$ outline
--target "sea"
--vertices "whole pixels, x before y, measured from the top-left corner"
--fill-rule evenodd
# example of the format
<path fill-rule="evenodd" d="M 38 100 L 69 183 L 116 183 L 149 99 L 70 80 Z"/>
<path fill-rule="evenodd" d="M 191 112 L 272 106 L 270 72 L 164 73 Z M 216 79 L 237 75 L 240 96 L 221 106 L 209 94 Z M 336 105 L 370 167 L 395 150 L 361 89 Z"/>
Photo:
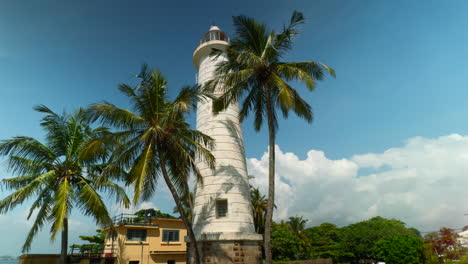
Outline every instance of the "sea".
<path fill-rule="evenodd" d="M 0 264 L 18 264 L 19 262 L 19 260 L 0 260 Z"/>

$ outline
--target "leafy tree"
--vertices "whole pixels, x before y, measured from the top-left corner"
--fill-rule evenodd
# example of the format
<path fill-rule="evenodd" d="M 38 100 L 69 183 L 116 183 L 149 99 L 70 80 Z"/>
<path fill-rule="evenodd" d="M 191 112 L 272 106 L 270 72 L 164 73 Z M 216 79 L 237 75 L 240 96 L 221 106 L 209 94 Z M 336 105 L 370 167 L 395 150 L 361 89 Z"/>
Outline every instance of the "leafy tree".
<path fill-rule="evenodd" d="M 298 255 L 304 255 L 302 249 L 303 251 L 302 243 L 301 239 L 297 236 L 290 232 L 290 228 L 289 224 L 285 223 L 273 223 L 272 230 L 272 249 L 273 259 L 276 260 L 286 261 L 291 260 L 296 260 Z"/>
<path fill-rule="evenodd" d="M 440 263 L 444 263 L 446 261 L 443 259 L 451 259 L 449 260 L 458 259 L 463 253 L 463 249 L 460 244 L 458 239 L 459 235 L 453 229 L 442 227 L 439 231 L 427 234 L 424 238 L 426 244 L 429 249 L 429 254 L 434 255 L 438 258 Z M 431 258 L 430 256 L 427 258 Z"/>
<path fill-rule="evenodd" d="M 106 235 L 101 229 L 97 229 L 96 231 L 96 235 L 91 236 L 87 236 L 81 235 L 79 237 L 81 240 L 89 242 L 87 244 L 77 245 L 73 245 L 69 247 L 73 249 L 77 249 L 82 253 L 102 253 L 104 248 L 105 241 Z"/>
<path fill-rule="evenodd" d="M 0 201 L 0 213 L 6 213 L 22 203 L 29 198 L 35 197 L 36 199 L 31 206 L 28 219 L 32 216 L 33 212 L 38 210 L 36 218 L 22 248 L 23 252 L 29 251 L 33 239 L 39 230 L 48 222 L 52 222 L 51 238 L 55 239 L 60 230 L 62 235 L 60 264 L 65 262 L 68 246 L 68 218 L 73 208 L 77 208 L 81 212 L 94 218 L 98 224 L 105 225 L 111 224 L 111 219 L 99 191 L 105 191 L 116 196 L 116 200 L 128 207 L 130 202 L 123 189 L 108 179 L 122 174 L 120 169 L 104 163 L 112 149 L 106 144 L 94 144 L 96 139 L 108 133 L 107 129 L 103 127 L 91 128 L 84 111 L 80 109 L 72 114 L 57 114 L 45 106 L 41 105 L 33 109 L 45 115 L 40 124 L 46 132 L 45 144 L 31 137 L 20 136 L 1 141 L 0 146 L 0 155 L 8 157 L 7 167 L 18 177 L 2 179 L 2 185 L 13 192 Z"/>
<path fill-rule="evenodd" d="M 341 237 L 341 241 L 346 251 L 351 252 L 354 256 L 351 260 L 355 263 L 361 260 L 376 260 L 373 249 L 376 242 L 383 238 L 388 236 L 403 235 L 418 237 L 414 230 L 415 229 L 406 228 L 404 223 L 398 220 L 392 219 L 387 219 L 380 217 L 375 217 L 368 220 L 353 224 L 342 228 Z"/>
<path fill-rule="evenodd" d="M 334 71 L 326 65 L 313 61 L 283 62 L 285 55 L 293 48 L 293 37 L 299 33 L 298 26 L 306 22 L 302 14 L 295 11 L 292 15 L 289 25 L 278 33 L 270 29 L 264 24 L 252 18 L 241 16 L 232 17 L 236 34 L 226 51 L 227 61 L 223 62 L 218 65 L 213 79 L 207 82 L 205 86 L 206 90 L 211 92 L 222 93 L 213 103 L 213 111 L 217 113 L 227 108 L 230 103 L 236 102 L 243 97 L 242 106 L 240 112 L 241 121 L 252 111 L 254 112 L 254 123 L 256 131 L 260 130 L 265 118 L 268 124 L 269 142 L 269 173 L 268 208 L 266 218 L 264 240 L 265 244 L 266 262 L 270 264 L 272 260 L 270 244 L 271 240 L 271 227 L 274 203 L 275 177 L 275 137 L 278 127 L 276 108 L 280 109 L 285 119 L 291 110 L 298 116 L 308 122 L 312 122 L 312 111 L 311 107 L 290 84 L 291 81 L 302 81 L 310 91 L 314 90 L 316 81 L 324 78 L 324 72 L 328 72 L 334 76 Z M 215 50 L 212 55 L 221 55 L 222 51 Z"/>
<path fill-rule="evenodd" d="M 78 237 L 82 240 L 87 241 L 90 243 L 101 245 L 104 245 L 106 236 L 106 233 L 103 232 L 103 230 L 99 229 L 96 230 L 96 235 L 90 236 L 81 235 Z"/>
<path fill-rule="evenodd" d="M 423 244 L 422 239 L 413 236 L 403 235 L 398 236 L 387 236 L 382 238 L 375 244 L 374 249 L 375 255 L 378 259 L 383 260 L 387 264 L 420 264 L 423 256 Z"/>
<path fill-rule="evenodd" d="M 159 71 L 149 69 L 144 64 L 139 75 L 140 81 L 135 87 L 125 84 L 119 85 L 119 89 L 130 101 L 132 110 L 122 109 L 108 102 L 90 105 L 89 112 L 91 118 L 100 120 L 103 124 L 111 126 L 119 130 L 112 137 L 104 138 L 102 142 L 109 141 L 120 143 L 111 160 L 128 171 L 126 182 L 134 186 L 134 196 L 133 200 L 135 203 L 141 199 L 146 200 L 154 195 L 159 176 L 162 176 L 172 195 L 187 229 L 192 245 L 196 246 L 196 241 L 191 222 L 187 215 L 181 198 L 189 192 L 188 179 L 191 171 L 200 182 L 201 177 L 194 160 L 199 157 L 206 161 L 210 168 L 214 170 L 214 158 L 210 151 L 214 144 L 213 139 L 198 131 L 191 129 L 186 120 L 187 114 L 195 107 L 197 99 L 197 89 L 190 87 L 184 87 L 173 101 L 167 99 L 167 82 L 165 78 Z M 195 255 L 196 263 L 201 262 L 197 249 Z"/>
<path fill-rule="evenodd" d="M 344 248 L 341 243 L 341 230 L 336 225 L 329 223 L 324 223 L 319 226 L 312 227 L 305 230 L 304 233 L 308 238 L 310 242 L 310 257 L 313 259 L 328 258 L 333 259 L 334 263 L 344 262 L 354 256 L 351 252 L 346 252 Z"/>
<path fill-rule="evenodd" d="M 161 212 L 160 210 L 157 210 L 153 208 L 149 208 L 151 209 L 143 209 L 138 211 L 133 214 L 136 215 L 139 217 L 145 218 L 154 217 L 171 218 L 175 218 L 175 217 L 169 214 Z"/>

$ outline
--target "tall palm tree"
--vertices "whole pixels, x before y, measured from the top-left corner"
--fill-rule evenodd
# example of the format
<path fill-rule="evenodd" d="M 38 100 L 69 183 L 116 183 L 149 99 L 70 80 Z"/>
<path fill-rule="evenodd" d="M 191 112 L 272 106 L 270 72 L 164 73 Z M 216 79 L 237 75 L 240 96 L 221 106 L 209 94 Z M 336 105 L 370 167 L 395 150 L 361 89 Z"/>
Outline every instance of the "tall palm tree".
<path fill-rule="evenodd" d="M 130 100 L 131 110 L 124 109 L 107 102 L 92 104 L 89 109 L 89 114 L 92 119 L 99 119 L 105 125 L 109 125 L 120 130 L 114 134 L 113 140 L 121 143 L 111 160 L 128 171 L 127 184 L 134 186 L 134 204 L 141 199 L 146 200 L 154 195 L 159 176 L 162 176 L 173 197 L 181 217 L 187 228 L 192 245 L 196 245 L 196 239 L 192 229 L 192 224 L 184 208 L 183 198 L 189 192 L 188 181 L 190 173 L 193 172 L 197 180 L 201 182 L 201 176 L 195 164 L 196 157 L 206 161 L 209 166 L 214 170 L 214 158 L 210 151 L 213 147 L 213 139 L 200 132 L 192 129 L 186 121 L 186 116 L 195 106 L 198 94 L 197 89 L 190 87 L 183 88 L 175 99 L 171 101 L 167 97 L 167 81 L 159 71 L 150 70 L 144 64 L 139 75 L 140 81 L 135 87 L 125 84 L 118 85 L 119 90 Z M 197 250 L 195 250 L 196 264 L 201 260 Z"/>
<path fill-rule="evenodd" d="M 268 207 L 266 219 L 264 240 L 267 264 L 272 263 L 271 246 L 271 227 L 274 201 L 275 181 L 275 137 L 278 127 L 276 108 L 280 109 L 286 119 L 291 110 L 297 115 L 308 122 L 312 122 L 312 111 L 311 107 L 288 82 L 293 81 L 302 81 L 311 92 L 315 88 L 315 80 L 322 80 L 326 71 L 334 76 L 334 70 L 324 64 L 312 61 L 286 62 L 282 60 L 286 54 L 293 46 L 293 37 L 299 33 L 297 27 L 305 22 L 302 13 L 295 11 L 292 15 L 289 25 L 278 33 L 272 30 L 268 29 L 266 25 L 254 19 L 243 16 L 233 16 L 233 22 L 236 34 L 226 51 L 227 60 L 218 65 L 213 79 L 206 83 L 205 88 L 208 92 L 214 92 L 223 94 L 213 101 L 213 111 L 217 113 L 226 109 L 229 104 L 243 98 L 240 114 L 241 121 L 252 111 L 254 112 L 254 125 L 256 130 L 259 131 L 266 117 L 269 136 L 269 178 Z M 220 56 L 224 51 L 214 50 L 212 56 Z"/>
<path fill-rule="evenodd" d="M 251 186 L 251 201 L 254 223 L 255 231 L 260 234 L 264 234 L 265 220 L 268 202 L 264 195 L 261 194 L 258 188 Z"/>
<path fill-rule="evenodd" d="M 116 196 L 116 200 L 128 207 L 130 202 L 123 189 L 108 179 L 120 173 L 119 169 L 110 166 L 104 162 L 109 155 L 110 149 L 106 144 L 97 145 L 93 143 L 109 131 L 103 127 L 91 128 L 82 108 L 73 114 L 58 115 L 45 106 L 41 105 L 33 109 L 46 115 L 42 118 L 41 125 L 46 132 L 45 144 L 31 137 L 20 136 L 0 142 L 0 155 L 8 157 L 7 165 L 11 172 L 19 176 L 2 180 L 2 186 L 15 191 L 0 201 L 0 213 L 6 213 L 22 203 L 29 198 L 36 197 L 29 211 L 28 219 L 32 216 L 33 212 L 39 210 L 35 220 L 22 248 L 23 253 L 29 251 L 34 237 L 47 221 L 52 223 L 51 234 L 53 240 L 60 230 L 62 234 L 60 263 L 65 263 L 68 244 L 68 218 L 72 209 L 76 207 L 84 214 L 94 217 L 98 224 L 107 225 L 111 224 L 111 218 L 99 192 L 107 191 Z"/>

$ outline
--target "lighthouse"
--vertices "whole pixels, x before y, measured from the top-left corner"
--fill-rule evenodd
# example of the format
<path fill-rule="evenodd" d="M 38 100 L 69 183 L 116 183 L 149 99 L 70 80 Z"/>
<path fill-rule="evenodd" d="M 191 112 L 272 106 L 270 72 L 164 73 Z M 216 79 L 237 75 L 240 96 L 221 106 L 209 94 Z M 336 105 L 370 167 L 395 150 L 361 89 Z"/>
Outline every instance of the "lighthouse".
<path fill-rule="evenodd" d="M 213 171 L 202 159 L 197 162 L 198 167 L 203 178 L 203 182 L 196 185 L 193 218 L 193 229 L 203 257 L 203 263 L 234 263 L 257 264 L 262 262 L 261 246 L 262 236 L 255 232 L 250 197 L 250 191 L 242 133 L 239 117 L 239 107 L 237 103 L 233 103 L 224 111 L 214 116 L 212 110 L 212 103 L 211 99 L 198 100 L 196 123 L 198 130 L 214 139 L 216 145 L 212 152 L 216 160 L 216 167 Z M 201 40 L 193 55 L 193 62 L 198 72 L 197 83 L 202 85 L 214 77 L 217 64 L 227 59 L 224 53 L 218 56 L 211 54 L 213 49 L 225 51 L 229 44 L 228 36 L 216 26 L 212 26 Z M 214 90 L 215 95 L 220 95 L 222 91 Z"/>

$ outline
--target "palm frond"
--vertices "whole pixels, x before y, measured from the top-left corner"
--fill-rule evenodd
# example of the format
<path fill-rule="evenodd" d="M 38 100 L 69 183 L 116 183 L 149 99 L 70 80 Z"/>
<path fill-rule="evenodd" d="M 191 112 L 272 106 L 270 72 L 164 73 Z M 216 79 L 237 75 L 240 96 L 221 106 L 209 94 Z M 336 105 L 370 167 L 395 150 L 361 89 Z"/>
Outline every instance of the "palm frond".
<path fill-rule="evenodd" d="M 30 137 L 18 136 L 8 140 L 3 140 L 0 144 L 0 155 L 6 156 L 7 155 L 28 159 L 39 162 L 51 162 L 56 158 L 53 152 L 45 145 L 35 139 Z"/>
<path fill-rule="evenodd" d="M 140 116 L 128 110 L 119 108 L 114 105 L 107 102 L 100 104 L 92 104 L 88 109 L 88 114 L 92 120 L 100 119 L 101 123 L 107 126 L 111 126 L 123 129 L 130 129 L 137 128 L 141 127 L 145 125 L 144 119 Z"/>
<path fill-rule="evenodd" d="M 239 39 L 241 43 L 245 43 L 244 48 L 247 47 L 251 49 L 256 54 L 262 54 L 263 49 L 265 45 L 267 37 L 267 29 L 265 25 L 255 20 L 255 19 L 244 16 L 233 16 L 233 23 L 237 39 Z"/>
<path fill-rule="evenodd" d="M 43 185 L 47 185 L 47 182 L 51 180 L 55 175 L 55 171 L 49 171 L 37 177 L 26 185 L 6 197 L 0 201 L 0 214 L 5 213 L 14 208 L 18 205 L 22 204 L 25 200 L 34 195 L 39 189 Z M 8 183 L 8 179 L 6 182 Z"/>
<path fill-rule="evenodd" d="M 96 219 L 99 224 L 106 226 L 111 224 L 111 219 L 108 212 L 107 208 L 100 195 L 96 191 L 94 187 L 84 178 L 80 176 L 80 181 L 77 183 L 80 187 L 77 193 L 77 203 L 80 207 L 81 211 L 86 215 L 91 216 Z"/>
<path fill-rule="evenodd" d="M 172 105 L 175 107 L 174 112 L 188 112 L 191 110 L 196 108 L 197 103 L 197 99 L 207 96 L 201 93 L 200 94 L 199 87 L 197 86 L 186 86 L 182 88 L 177 97 L 173 102 Z"/>
<path fill-rule="evenodd" d="M 292 47 L 292 38 L 300 32 L 297 29 L 298 26 L 305 23 L 305 19 L 302 13 L 297 11 L 294 11 L 291 17 L 290 22 L 288 26 L 284 28 L 282 32 L 276 35 L 276 38 L 274 44 L 273 43 L 274 48 L 278 53 L 279 57 L 281 57 L 285 52 L 289 51 Z"/>
<path fill-rule="evenodd" d="M 64 177 L 60 183 L 57 190 L 55 194 L 55 203 L 52 209 L 52 214 L 48 219 L 53 220 L 53 224 L 51 230 L 51 239 L 54 240 L 58 232 L 63 229 L 64 222 L 65 218 L 68 218 L 69 213 L 72 208 L 72 202 L 74 197 L 73 193 L 73 189 L 67 177 Z"/>
<path fill-rule="evenodd" d="M 284 116 L 287 117 L 288 113 L 291 109 L 300 117 L 304 119 L 308 122 L 312 122 L 312 110 L 310 105 L 301 97 L 297 91 L 275 74 L 272 77 L 275 82 L 277 87 L 280 87 L 277 97 L 277 103 L 282 111 Z"/>
<path fill-rule="evenodd" d="M 156 174 L 154 168 L 154 161 L 155 157 L 154 148 L 153 144 L 149 144 L 144 147 L 143 151 L 135 161 L 134 165 L 128 173 L 128 177 L 127 184 L 134 184 L 134 195 L 133 202 L 136 203 L 138 202 L 141 196 L 145 196 L 142 199 L 149 198 L 150 194 L 154 193 L 155 189 L 155 185 L 148 181 L 148 178 L 156 180 Z M 145 187 L 144 183 L 151 184 L 151 185 Z"/>
<path fill-rule="evenodd" d="M 2 180 L 1 184 L 7 189 L 13 190 L 15 189 L 19 189 L 27 185 L 37 177 L 39 175 L 32 174 L 34 175 L 25 175 L 11 178 L 7 178 L 3 179 Z"/>
<path fill-rule="evenodd" d="M 44 224 L 46 223 L 50 213 L 51 209 L 50 207 L 51 197 L 48 197 L 42 204 L 41 208 L 38 213 L 32 226 L 22 247 L 22 251 L 23 253 L 28 252 L 31 248 L 31 246 L 32 242 L 38 231 L 40 231 Z"/>
<path fill-rule="evenodd" d="M 101 190 L 104 191 L 110 195 L 108 196 L 114 196 L 115 198 L 116 203 L 122 204 L 125 208 L 129 208 L 131 202 L 129 198 L 126 193 L 125 189 L 120 186 L 117 184 L 107 179 L 107 177 L 91 175 L 93 179 L 93 185 L 97 190 Z"/>

